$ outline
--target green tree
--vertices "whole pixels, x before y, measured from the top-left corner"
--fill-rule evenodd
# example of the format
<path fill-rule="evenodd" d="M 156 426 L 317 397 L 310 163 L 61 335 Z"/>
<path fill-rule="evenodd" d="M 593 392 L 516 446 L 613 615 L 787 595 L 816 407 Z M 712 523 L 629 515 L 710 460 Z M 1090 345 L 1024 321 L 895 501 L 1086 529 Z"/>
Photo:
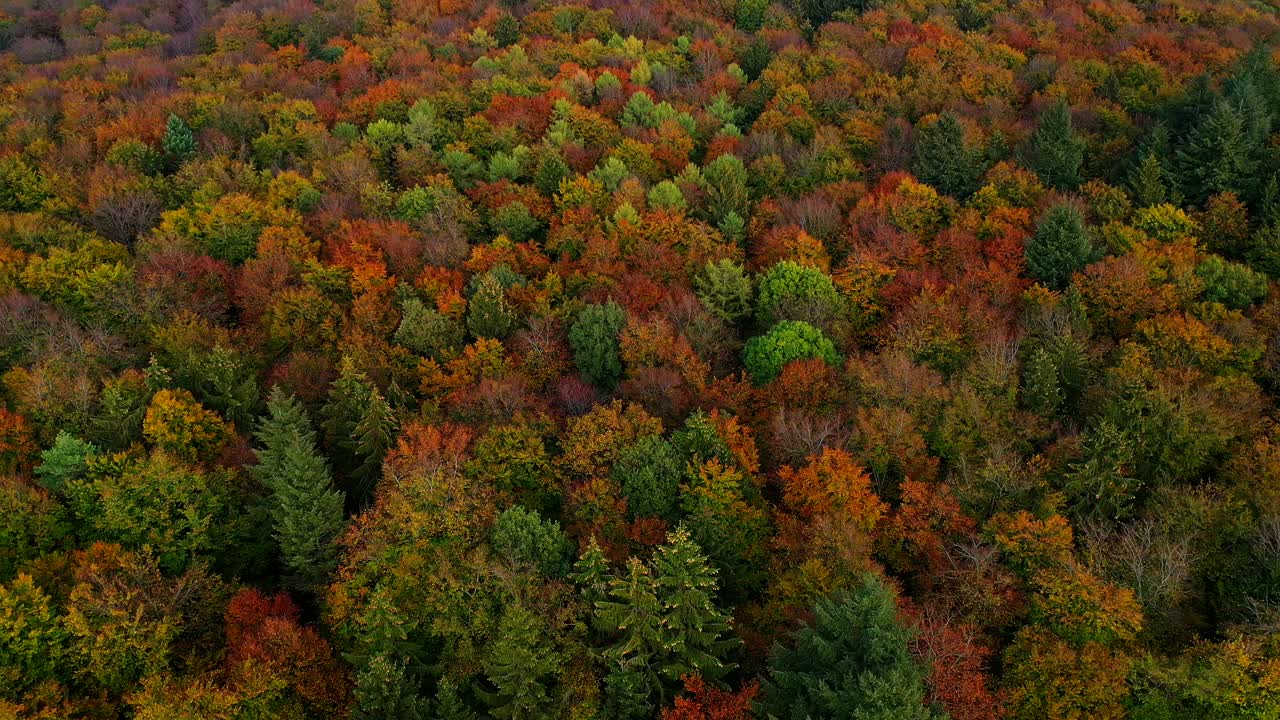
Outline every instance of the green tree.
<path fill-rule="evenodd" d="M 726 258 L 718 261 L 708 261 L 702 270 L 694 279 L 694 288 L 697 295 L 707 309 L 727 322 L 735 322 L 751 314 L 753 294 L 752 280 L 741 265 Z"/>
<path fill-rule="evenodd" d="M 493 35 L 495 41 L 502 47 L 508 47 L 514 45 L 520 41 L 520 24 L 518 20 L 509 13 L 503 13 L 498 19 L 495 24 Z"/>
<path fill-rule="evenodd" d="M 455 684 L 447 679 L 443 679 L 438 685 L 435 698 L 432 703 L 433 709 L 432 720 L 476 720 L 478 716 L 465 702 Z"/>
<path fill-rule="evenodd" d="M 65 664 L 69 634 L 60 619 L 50 597 L 27 575 L 21 575 L 7 585 L 0 587 L 0 698 L 17 701 L 22 693 L 44 681 L 61 676 L 66 670 Z"/>
<path fill-rule="evenodd" d="M 1025 249 L 1025 260 L 1029 274 L 1051 289 L 1063 290 L 1070 281 L 1074 273 L 1084 268 L 1094 258 L 1094 251 L 1089 233 L 1083 215 L 1073 206 L 1063 203 L 1054 206 L 1045 214 Z"/>
<path fill-rule="evenodd" d="M 290 574 L 288 581 L 294 587 L 313 590 L 324 584 L 337 563 L 336 539 L 344 527 L 344 496 L 333 487 L 327 464 L 315 447 L 315 436 L 301 406 L 276 385 L 268 404 L 269 417 L 262 423 L 256 437 L 263 446 L 257 453 L 259 462 L 254 471 L 262 484 L 272 491 L 269 507 L 274 532 L 284 563 Z"/>
<path fill-rule="evenodd" d="M 52 446 L 40 454 L 41 464 L 34 470 L 41 486 L 55 493 L 62 492 L 67 483 L 83 476 L 88 469 L 87 460 L 100 452 L 95 445 L 81 440 L 65 431 L 59 431 Z"/>
<path fill-rule="evenodd" d="M 757 307 L 757 320 L 764 326 L 768 326 L 780 320 L 824 320 L 835 313 L 840 304 L 840 297 L 829 275 L 817 268 L 787 260 L 783 260 L 770 267 L 760 280 Z"/>
<path fill-rule="evenodd" d="M 403 302 L 401 320 L 394 336 L 396 342 L 423 356 L 439 359 L 443 352 L 456 348 L 463 343 L 463 330 L 457 322 L 432 308 L 427 308 L 419 299 L 411 298 Z"/>
<path fill-rule="evenodd" d="M 858 587 L 840 597 L 820 599 L 815 605 L 813 623 L 797 632 L 788 645 L 775 645 L 769 656 L 767 675 L 762 686 L 761 708 L 767 716 L 783 720 L 805 720 L 809 718 L 826 718 L 830 720 L 928 720 L 939 717 L 925 706 L 923 672 L 907 649 L 912 634 L 897 623 L 893 593 L 879 577 L 869 572 Z"/>
<path fill-rule="evenodd" d="M 354 429 L 354 452 L 361 462 L 352 475 L 359 484 L 361 497 L 367 496 L 381 474 L 383 460 L 394 439 L 393 435 L 397 422 L 390 406 L 376 387 L 372 387 L 363 412 Z"/>
<path fill-rule="evenodd" d="M 913 172 L 919 180 L 946 194 L 964 199 L 975 191 L 982 169 L 981 159 L 978 154 L 966 147 L 964 129 L 957 116 L 950 112 L 944 112 L 932 123 L 921 130 L 918 137 Z"/>
<path fill-rule="evenodd" d="M 741 160 L 733 155 L 725 154 L 717 157 L 703 169 L 702 176 L 706 186 L 708 214 L 713 221 L 720 221 L 732 212 L 744 218 L 750 215 L 750 200 L 747 171 Z"/>
<path fill-rule="evenodd" d="M 1077 137 L 1073 128 L 1070 108 L 1065 100 L 1059 100 L 1044 111 L 1040 117 L 1036 129 L 1031 136 L 1025 157 L 1026 164 L 1033 170 L 1050 186 L 1060 189 L 1072 189 L 1081 183 L 1080 171 L 1083 161 L 1084 143 Z"/>
<path fill-rule="evenodd" d="M 492 273 L 485 273 L 481 278 L 468 304 L 467 325 L 473 336 L 480 338 L 493 338 L 502 339 L 508 336 L 516 324 L 516 313 L 506 299 L 504 284 Z"/>
<path fill-rule="evenodd" d="M 429 701 L 417 694 L 416 682 L 409 676 L 405 665 L 385 656 L 376 656 L 355 676 L 354 703 L 351 714 L 352 720 L 432 720 Z"/>
<path fill-rule="evenodd" d="M 165 132 L 162 139 L 162 147 L 167 158 L 173 167 L 179 167 L 187 160 L 194 156 L 196 152 L 195 140 L 192 132 L 185 122 L 176 115 L 170 114 L 166 123 Z"/>
<path fill-rule="evenodd" d="M 559 524 L 552 520 L 545 520 L 535 511 L 515 506 L 504 511 L 497 520 L 491 533 L 491 544 L 495 552 L 509 561 L 534 567 L 544 574 L 553 577 L 561 577 L 568 571 L 572 548 L 570 542 L 561 530 Z"/>
<path fill-rule="evenodd" d="M 550 692 L 562 662 L 561 656 L 550 643 L 542 620 L 517 603 L 508 607 L 499 624 L 497 640 L 492 647 L 484 664 L 485 676 L 496 690 L 482 695 L 491 707 L 490 713 L 497 718 L 529 718 L 533 720 L 558 717 L 556 698 Z"/>
<path fill-rule="evenodd" d="M 659 436 L 643 437 L 633 445 L 622 450 L 611 471 L 611 478 L 618 483 L 627 502 L 628 512 L 634 517 L 656 517 L 673 519 L 678 488 L 683 469 L 682 459 L 670 442 Z"/>
<path fill-rule="evenodd" d="M 818 358 L 834 365 L 840 362 L 834 345 L 820 330 L 802 321 L 784 320 L 773 327 L 767 334 L 750 338 L 744 349 L 744 364 L 755 385 L 764 385 L 774 379 L 786 364 L 796 360 Z"/>
<path fill-rule="evenodd" d="M 1231 191 L 1241 195 L 1252 195 L 1254 164 L 1243 121 L 1238 111 L 1227 101 L 1218 101 L 1200 122 L 1176 152 L 1176 160 L 1181 176 L 1181 184 L 1192 201 L 1202 203 L 1215 193 Z"/>
<path fill-rule="evenodd" d="M 589 305 L 580 312 L 569 332 L 569 340 L 577 367 L 588 380 L 604 389 L 612 389 L 622 377 L 623 368 L 620 353 L 619 336 L 626 323 L 626 312 L 612 300 L 607 303 Z"/>
<path fill-rule="evenodd" d="M 1152 152 L 1146 152 L 1136 167 L 1131 171 L 1128 182 L 1137 207 L 1142 208 L 1155 206 L 1168 202 L 1172 195 L 1169 185 L 1169 174 L 1159 157 Z"/>
<path fill-rule="evenodd" d="M 592 535 L 586 549 L 575 563 L 570 577 L 578 588 L 579 594 L 588 607 L 593 609 L 608 596 L 611 574 L 606 558 L 596 538 Z"/>

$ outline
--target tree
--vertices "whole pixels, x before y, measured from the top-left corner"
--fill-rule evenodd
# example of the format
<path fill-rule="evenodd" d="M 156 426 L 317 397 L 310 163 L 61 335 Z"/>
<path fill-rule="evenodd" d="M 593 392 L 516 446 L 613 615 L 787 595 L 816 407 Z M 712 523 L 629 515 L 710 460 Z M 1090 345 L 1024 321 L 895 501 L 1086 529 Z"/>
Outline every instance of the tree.
<path fill-rule="evenodd" d="M 427 308 L 419 299 L 411 298 L 402 305 L 401 321 L 394 335 L 395 341 L 415 352 L 430 358 L 439 359 L 443 352 L 454 349 L 463 343 L 463 331 L 457 322 L 433 308 Z"/>
<path fill-rule="evenodd" d="M 1248 195 L 1252 189 L 1254 163 L 1242 119 L 1238 111 L 1225 100 L 1216 103 L 1177 150 L 1175 156 L 1182 180 L 1181 184 L 1193 202 L 1202 203 L 1215 193 L 1229 191 Z"/>
<path fill-rule="evenodd" d="M 589 305 L 580 312 L 569 332 L 569 342 L 574 354 L 575 363 L 584 376 L 595 385 L 607 390 L 612 389 L 622 377 L 623 370 L 620 352 L 619 335 L 626 323 L 626 313 L 613 300 L 603 305 L 597 304 Z"/>
<path fill-rule="evenodd" d="M 274 532 L 285 564 L 291 574 L 289 581 L 295 587 L 311 590 L 323 585 L 337 564 L 336 539 L 344 527 L 343 494 L 333 488 L 327 465 L 315 446 L 315 437 L 303 409 L 277 385 L 268 403 L 269 416 L 262 424 L 256 436 L 264 448 L 256 452 L 259 463 L 254 469 L 259 481 L 272 491 L 270 510 Z"/>
<path fill-rule="evenodd" d="M 976 188 L 982 169 L 981 161 L 977 154 L 966 147 L 964 129 L 957 116 L 950 112 L 944 112 L 934 121 L 918 133 L 915 162 L 912 169 L 918 179 L 946 194 L 961 198 L 969 196 Z"/>
<path fill-rule="evenodd" d="M 361 489 L 360 495 L 367 495 L 381 474 L 383 460 L 394 439 L 393 433 L 397 423 L 390 406 L 375 386 L 369 394 L 364 410 L 354 429 L 354 451 L 360 462 L 353 475 Z"/>
<path fill-rule="evenodd" d="M 751 314 L 753 295 L 752 281 L 741 265 L 723 257 L 717 262 L 708 261 L 701 272 L 694 279 L 694 289 L 700 301 L 713 313 L 727 322 L 733 323 Z"/>
<path fill-rule="evenodd" d="M 1137 207 L 1150 207 L 1165 203 L 1171 199 L 1172 192 L 1169 186 L 1169 174 L 1160 158 L 1153 152 L 1146 152 L 1136 167 L 1130 173 L 1128 183 Z"/>
<path fill-rule="evenodd" d="M 897 623 L 893 593 L 877 575 L 866 573 L 860 586 L 840 596 L 820 599 L 814 607 L 814 622 L 798 631 L 787 645 L 775 644 L 770 654 L 766 676 L 761 689 L 761 709 L 769 716 L 784 720 L 819 718 L 859 720 L 927 720 L 938 717 L 924 705 L 923 669 L 912 659 L 907 646 L 912 634 Z"/>
<path fill-rule="evenodd" d="M 34 470 L 42 487 L 55 493 L 62 492 L 69 481 L 74 480 L 84 475 L 88 468 L 87 461 L 89 457 L 98 454 L 99 450 L 95 445 L 81 440 L 65 431 L 60 431 L 51 447 L 40 454 L 41 464 Z"/>
<path fill-rule="evenodd" d="M 552 577 L 561 577 L 568 571 L 571 548 L 570 543 L 557 522 L 543 519 L 537 512 L 518 506 L 510 507 L 500 515 L 491 534 L 491 545 L 496 553 L 512 562 L 533 566 L 546 575 Z"/>
<path fill-rule="evenodd" d="M 516 324 L 516 315 L 506 299 L 504 284 L 491 272 L 481 276 L 478 285 L 468 304 L 467 325 L 473 336 L 477 337 L 502 339 L 508 336 Z"/>
<path fill-rule="evenodd" d="M 384 656 L 378 656 L 370 660 L 365 668 L 356 675 L 354 698 L 355 702 L 351 715 L 354 720 L 432 720 L 429 701 L 417 694 L 415 684 L 409 676 L 403 664 Z"/>
<path fill-rule="evenodd" d="M 840 304 L 840 297 L 829 275 L 815 267 L 785 260 L 770 267 L 760 280 L 757 304 L 757 320 L 764 326 L 768 326 L 780 320 L 802 320 L 820 323 L 831 317 Z"/>
<path fill-rule="evenodd" d="M 229 441 L 233 434 L 231 426 L 215 413 L 205 408 L 188 391 L 162 389 L 154 395 L 144 417 L 143 433 L 147 440 L 155 446 L 188 460 L 209 460 Z"/>
<path fill-rule="evenodd" d="M 558 717 L 556 702 L 550 691 L 562 661 L 560 655 L 548 642 L 542 620 L 517 603 L 509 607 L 504 613 L 498 629 L 498 636 L 484 664 L 486 677 L 495 688 L 494 692 L 482 693 L 495 718 L 530 718 L 534 720 Z"/>
<path fill-rule="evenodd" d="M 820 330 L 805 322 L 789 320 L 777 323 L 767 334 L 750 338 L 744 349 L 744 364 L 755 385 L 763 385 L 775 378 L 786 364 L 795 360 L 818 358 L 834 365 L 840 361 L 834 345 Z"/>
<path fill-rule="evenodd" d="M 711 220 L 718 222 L 727 217 L 732 212 L 743 218 L 749 217 L 750 203 L 747 171 L 741 160 L 733 155 L 725 154 L 717 157 L 703 169 L 702 176 L 706 184 L 708 214 Z"/>
<path fill-rule="evenodd" d="M 62 676 L 66 670 L 64 663 L 67 655 L 69 634 L 58 615 L 49 596 L 27 575 L 20 575 L 7 585 L 0 586 L 0 689 L 0 698 L 18 701 L 22 693 L 44 681 Z"/>
<path fill-rule="evenodd" d="M 660 670 L 668 687 L 691 675 L 718 681 L 734 667 L 726 659 L 741 641 L 730 636 L 730 616 L 719 609 L 714 602 L 718 587 L 715 571 L 697 543 L 692 540 L 688 531 L 682 527 L 668 534 L 665 544 L 659 547 L 652 561 L 656 577 L 657 590 L 662 606 L 664 632 L 671 638 L 672 656 Z"/>
<path fill-rule="evenodd" d="M 1036 129 L 1030 138 L 1025 157 L 1027 165 L 1039 175 L 1046 184 L 1059 189 L 1073 189 L 1081 182 L 1080 171 L 1083 161 L 1084 144 L 1076 135 L 1073 128 L 1070 108 L 1065 100 L 1059 100 L 1041 114 Z"/>
<path fill-rule="evenodd" d="M 1094 257 L 1094 250 L 1083 215 L 1074 207 L 1064 202 L 1051 208 L 1041 220 L 1032 238 L 1028 241 L 1025 251 L 1025 261 L 1030 275 L 1052 289 L 1061 291 L 1069 283 L 1074 273 L 1084 268 Z"/>
<path fill-rule="evenodd" d="M 194 137 L 191 130 L 181 118 L 172 114 L 168 117 L 161 145 L 172 167 L 179 167 L 196 153 L 196 146 Z"/>
<path fill-rule="evenodd" d="M 636 444 L 623 450 L 614 464 L 609 476 L 620 486 L 627 503 L 628 510 L 632 517 L 656 517 L 673 519 L 678 487 L 683 470 L 682 459 L 670 442 L 659 436 L 641 438 Z"/>

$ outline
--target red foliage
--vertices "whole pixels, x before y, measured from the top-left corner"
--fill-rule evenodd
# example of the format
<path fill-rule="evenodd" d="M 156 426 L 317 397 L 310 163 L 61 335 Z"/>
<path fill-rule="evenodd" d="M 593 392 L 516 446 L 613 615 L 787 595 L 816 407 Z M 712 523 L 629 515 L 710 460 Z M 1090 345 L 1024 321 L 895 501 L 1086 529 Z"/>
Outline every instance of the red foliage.
<path fill-rule="evenodd" d="M 759 690 L 759 681 L 752 681 L 746 684 L 737 692 L 726 691 L 709 685 L 699 676 L 686 676 L 684 682 L 686 695 L 675 699 L 674 706 L 663 711 L 661 720 L 749 720 L 754 717 L 753 710 L 753 702 Z"/>

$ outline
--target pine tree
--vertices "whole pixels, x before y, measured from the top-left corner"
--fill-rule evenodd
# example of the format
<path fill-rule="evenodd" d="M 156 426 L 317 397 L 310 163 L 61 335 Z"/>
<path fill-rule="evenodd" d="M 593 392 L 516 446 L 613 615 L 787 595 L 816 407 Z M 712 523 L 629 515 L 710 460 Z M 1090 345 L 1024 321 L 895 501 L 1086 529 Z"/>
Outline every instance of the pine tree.
<path fill-rule="evenodd" d="M 167 120 L 165 132 L 162 141 L 162 147 L 167 157 L 174 167 L 179 167 L 197 152 L 193 133 L 183 120 L 172 113 Z"/>
<path fill-rule="evenodd" d="M 385 656 L 375 656 L 356 676 L 354 692 L 354 705 L 351 715 L 352 720 L 431 720 L 430 702 L 417 694 L 416 684 L 408 674 L 404 665 Z"/>
<path fill-rule="evenodd" d="M 813 624 L 795 633 L 793 643 L 775 646 L 769 656 L 767 677 L 762 686 L 762 715 L 786 720 L 821 718 L 832 720 L 934 720 L 938 717 L 924 702 L 923 672 L 907 649 L 911 634 L 896 622 L 897 610 L 893 595 L 881 579 L 869 572 L 859 587 L 841 597 L 817 601 Z"/>
<path fill-rule="evenodd" d="M 1194 202 L 1203 203 L 1210 196 L 1223 191 L 1233 191 L 1241 194 L 1251 189 L 1252 175 L 1254 165 L 1241 114 L 1227 101 L 1218 101 L 1175 154 L 1182 179 L 1182 186 Z"/>
<path fill-rule="evenodd" d="M 1070 281 L 1073 274 L 1084 267 L 1093 257 L 1094 252 L 1087 227 L 1081 213 L 1072 206 L 1064 203 L 1055 206 L 1048 211 L 1025 248 L 1025 259 L 1029 274 L 1053 290 L 1063 290 Z"/>
<path fill-rule="evenodd" d="M 273 390 L 268 406 L 269 415 L 257 432 L 257 438 L 264 446 L 257 453 L 259 464 L 253 469 L 260 482 L 272 492 L 269 508 L 274 534 L 289 574 L 288 582 L 299 589 L 312 589 L 324 583 L 337 564 L 336 539 L 344 526 L 343 495 L 334 489 L 326 463 L 316 450 L 314 434 L 301 407 L 277 386 Z"/>
<path fill-rule="evenodd" d="M 498 638 L 484 664 L 486 677 L 497 690 L 482 694 L 491 707 L 491 715 L 497 718 L 529 718 L 533 720 L 556 717 L 556 705 L 549 691 L 562 660 L 547 640 L 540 619 L 518 604 L 508 607 L 499 625 Z"/>
<path fill-rule="evenodd" d="M 958 118 L 953 113 L 945 112 L 934 122 L 923 129 L 919 134 L 913 171 L 919 180 L 948 195 L 964 199 L 975 190 L 981 171 L 979 157 L 965 146 L 964 129 Z"/>
<path fill-rule="evenodd" d="M 1079 185 L 1084 145 L 1074 132 L 1070 108 L 1064 99 L 1049 107 L 1041 116 L 1036 129 L 1031 137 L 1025 160 L 1028 166 L 1038 174 L 1048 185 L 1060 189 L 1070 189 Z"/>

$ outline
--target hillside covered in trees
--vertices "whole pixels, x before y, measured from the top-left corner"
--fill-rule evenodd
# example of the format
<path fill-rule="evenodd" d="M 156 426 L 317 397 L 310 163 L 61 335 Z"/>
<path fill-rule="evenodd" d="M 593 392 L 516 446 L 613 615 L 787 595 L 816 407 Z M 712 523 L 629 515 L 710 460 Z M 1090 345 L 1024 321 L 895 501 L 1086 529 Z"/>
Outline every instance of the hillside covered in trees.
<path fill-rule="evenodd" d="M 480 720 L 1278 720 L 1280 712 L 1280 8 L 1243 0 L 0 0 L 0 720 Z"/>

